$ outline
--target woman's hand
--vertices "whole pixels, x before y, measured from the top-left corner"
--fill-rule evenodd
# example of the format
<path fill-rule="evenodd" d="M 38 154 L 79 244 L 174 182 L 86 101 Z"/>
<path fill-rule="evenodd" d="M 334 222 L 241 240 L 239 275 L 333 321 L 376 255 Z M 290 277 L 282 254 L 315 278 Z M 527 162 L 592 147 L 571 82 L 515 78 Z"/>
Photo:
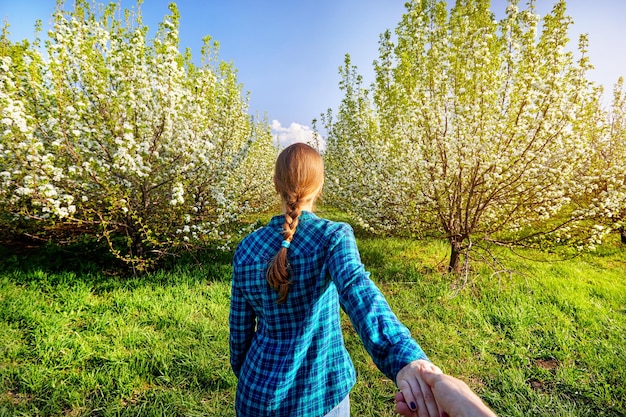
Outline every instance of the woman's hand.
<path fill-rule="evenodd" d="M 400 395 L 396 396 L 396 410 L 405 417 L 440 417 L 441 415 L 430 387 L 422 378 L 421 371 L 424 370 L 434 373 L 443 373 L 440 369 L 431 363 L 425 360 L 416 360 L 406 365 L 400 370 L 396 376 L 396 384 L 402 395 L 399 402 Z"/>

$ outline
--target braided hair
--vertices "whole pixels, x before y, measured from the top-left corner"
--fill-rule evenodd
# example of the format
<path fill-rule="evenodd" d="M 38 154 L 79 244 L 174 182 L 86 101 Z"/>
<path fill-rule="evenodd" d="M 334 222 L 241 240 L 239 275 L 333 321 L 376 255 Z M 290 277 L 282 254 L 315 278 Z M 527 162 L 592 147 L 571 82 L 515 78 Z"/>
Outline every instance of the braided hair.
<path fill-rule="evenodd" d="M 276 190 L 281 198 L 285 212 L 285 220 L 283 226 L 283 243 L 270 264 L 267 273 L 267 280 L 269 284 L 278 294 L 278 304 L 286 300 L 290 285 L 287 253 L 297 228 L 302 210 L 302 206 L 314 201 L 321 191 L 324 179 L 324 172 L 323 161 L 319 153 L 311 146 L 301 143 L 296 143 L 284 149 L 279 155 L 276 162 L 274 180 Z"/>

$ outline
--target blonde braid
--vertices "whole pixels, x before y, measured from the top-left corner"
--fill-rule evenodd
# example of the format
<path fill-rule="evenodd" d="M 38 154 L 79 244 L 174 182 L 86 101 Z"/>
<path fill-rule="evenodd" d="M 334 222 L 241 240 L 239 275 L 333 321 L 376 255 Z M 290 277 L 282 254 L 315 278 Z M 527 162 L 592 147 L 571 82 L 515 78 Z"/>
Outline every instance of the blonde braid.
<path fill-rule="evenodd" d="M 268 269 L 266 278 L 268 282 L 277 292 L 279 296 L 277 302 L 281 303 L 286 300 L 290 285 L 289 274 L 290 268 L 287 257 L 288 247 L 282 246 L 273 260 Z M 288 203 L 285 215 L 285 221 L 283 227 L 283 233 L 284 241 L 291 242 L 299 222 L 299 217 L 301 213 L 298 200 L 293 203 Z"/>
<path fill-rule="evenodd" d="M 301 213 L 301 210 L 299 206 L 299 202 L 298 198 L 294 203 L 287 203 L 287 210 L 285 214 L 285 220 L 283 228 L 284 239 L 291 242 L 294 235 L 299 222 L 299 217 Z"/>
<path fill-rule="evenodd" d="M 274 181 L 275 186 L 282 199 L 285 209 L 283 229 L 283 243 L 268 267 L 266 278 L 268 283 L 278 294 L 278 304 L 286 300 L 291 283 L 289 279 L 290 269 L 287 257 L 288 250 L 298 226 L 303 204 L 317 197 L 323 184 L 323 160 L 317 151 L 308 145 L 301 143 L 296 143 L 286 148 L 280 153 L 276 163 Z"/>

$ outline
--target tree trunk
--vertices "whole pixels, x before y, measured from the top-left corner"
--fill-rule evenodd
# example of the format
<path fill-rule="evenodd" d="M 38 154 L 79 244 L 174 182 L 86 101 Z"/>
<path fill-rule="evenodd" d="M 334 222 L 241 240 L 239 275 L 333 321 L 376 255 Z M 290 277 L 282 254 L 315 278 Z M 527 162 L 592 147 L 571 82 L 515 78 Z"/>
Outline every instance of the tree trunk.
<path fill-rule="evenodd" d="M 450 238 L 451 249 L 450 260 L 448 268 L 448 272 L 454 274 L 459 275 L 461 271 L 461 250 L 462 240 L 452 237 L 454 238 Z"/>
<path fill-rule="evenodd" d="M 145 253 L 142 235 L 138 232 L 133 235 L 132 242 L 132 246 L 133 248 L 134 256 L 140 259 L 144 259 Z"/>
<path fill-rule="evenodd" d="M 626 244 L 626 228 L 625 226 L 621 226 L 619 229 L 621 239 L 621 243 L 624 244 Z"/>
<path fill-rule="evenodd" d="M 130 245 L 131 257 L 142 259 L 145 254 L 142 231 L 141 225 L 136 224 L 136 223 L 131 217 L 127 217 L 127 232 L 130 239 Z"/>

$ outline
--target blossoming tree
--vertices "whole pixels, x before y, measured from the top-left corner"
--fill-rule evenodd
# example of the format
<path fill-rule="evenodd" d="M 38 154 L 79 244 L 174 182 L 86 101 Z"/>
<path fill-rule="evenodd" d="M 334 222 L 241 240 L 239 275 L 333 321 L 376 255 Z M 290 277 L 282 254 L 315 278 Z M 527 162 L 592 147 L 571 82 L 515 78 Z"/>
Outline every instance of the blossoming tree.
<path fill-rule="evenodd" d="M 330 180 L 327 189 L 328 199 L 354 214 L 364 226 L 376 232 L 444 236 L 451 245 L 449 271 L 460 272 L 464 264 L 463 256 L 474 243 L 489 241 L 503 244 L 536 242 L 537 236 L 546 235 L 573 243 L 576 228 L 583 227 L 588 213 L 571 209 L 572 195 L 586 187 L 576 168 L 590 163 L 595 119 L 588 116 L 597 110 L 601 92 L 585 78 L 590 65 L 586 55 L 587 39 L 581 36 L 578 59 L 566 48 L 571 20 L 566 14 L 565 1 L 558 1 L 551 12 L 540 19 L 531 2 L 526 10 L 520 10 L 515 0 L 511 0 L 502 21 L 495 20 L 488 0 L 459 0 L 449 13 L 445 1 L 426 0 L 407 3 L 407 10 L 396 30 L 396 41 L 388 31 L 380 37 L 380 58 L 375 63 L 376 80 L 368 91 L 348 58 L 341 72 L 344 97 L 336 114 L 331 109 L 323 119 L 328 137 L 326 156 Z M 599 239 L 600 230 L 591 228 L 583 238 L 593 243 Z"/>
<path fill-rule="evenodd" d="M 0 206 L 14 219 L 54 220 L 85 225 L 108 240 L 112 252 L 134 265 L 145 266 L 147 260 L 188 242 L 209 242 L 219 245 L 227 242 L 240 215 L 265 208 L 271 200 L 271 170 L 276 151 L 267 122 L 257 122 L 247 114 L 247 101 L 237 80 L 235 67 L 217 59 L 217 43 L 205 38 L 201 65 L 194 65 L 189 51 L 179 52 L 179 15 L 174 3 L 151 40 L 147 38 L 148 28 L 142 24 L 140 11 L 126 11 L 121 20 L 115 5 L 92 11 L 88 1 L 78 0 L 72 11 L 57 10 L 54 15 L 54 26 L 45 42 L 46 58 L 41 55 L 39 41 L 32 46 L 10 43 L 5 30 L 0 41 Z"/>
<path fill-rule="evenodd" d="M 613 90 L 613 101 L 608 111 L 600 108 L 589 117 L 594 121 L 593 128 L 587 131 L 593 137 L 589 163 L 579 167 L 578 177 L 585 180 L 580 182 L 585 187 L 576 195 L 572 196 L 572 200 L 575 204 L 577 213 L 593 220 L 595 229 L 602 234 L 607 234 L 614 230 L 619 231 L 622 243 L 626 244 L 626 95 L 623 89 L 623 78 L 620 77 Z"/>
<path fill-rule="evenodd" d="M 619 230 L 622 244 L 626 244 L 626 94 L 623 89 L 624 80 L 621 76 L 614 88 L 614 98 L 609 117 L 609 125 L 608 140 L 602 150 L 601 154 L 606 165 L 598 176 L 605 179 L 606 183 L 596 201 L 609 207 L 601 217 L 611 219 L 613 227 Z"/>

